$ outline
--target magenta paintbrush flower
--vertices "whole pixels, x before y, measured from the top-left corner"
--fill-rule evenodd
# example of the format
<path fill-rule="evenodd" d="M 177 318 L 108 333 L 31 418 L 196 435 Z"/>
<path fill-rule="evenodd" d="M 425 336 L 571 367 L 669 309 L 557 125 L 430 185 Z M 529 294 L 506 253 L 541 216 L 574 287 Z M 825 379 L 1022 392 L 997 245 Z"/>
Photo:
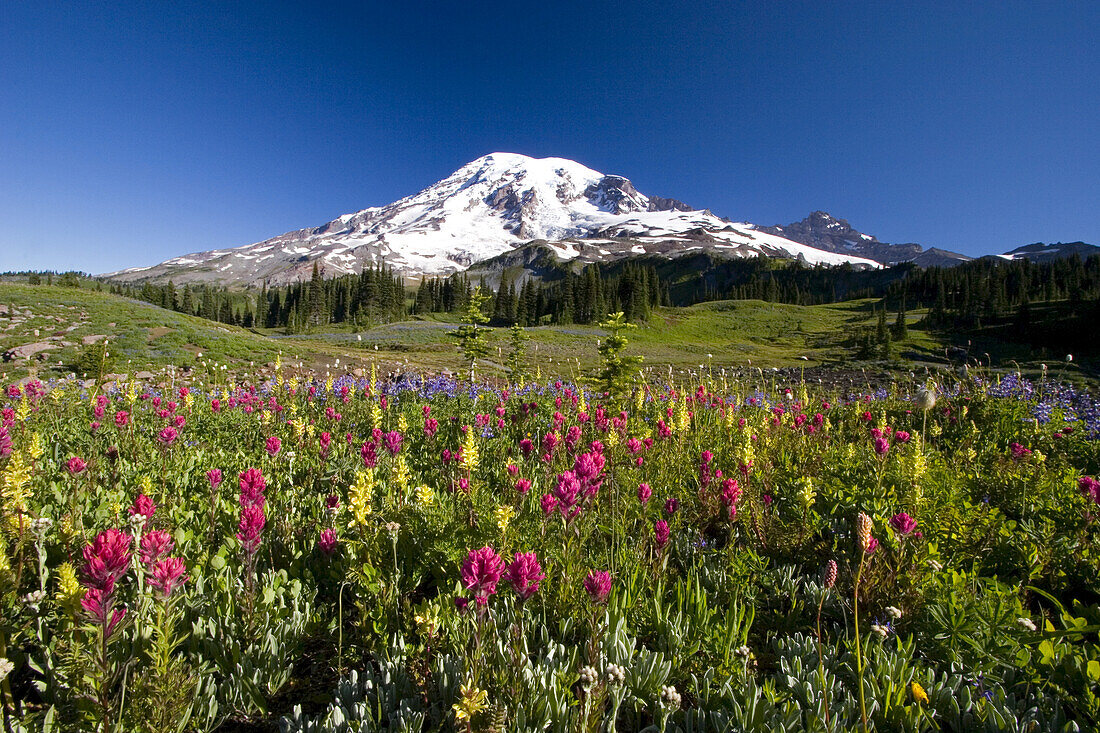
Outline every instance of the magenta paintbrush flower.
<path fill-rule="evenodd" d="M 140 492 L 135 499 L 133 504 L 129 509 L 130 516 L 143 516 L 147 523 L 150 518 L 151 519 L 157 508 L 152 499 Z"/>
<path fill-rule="evenodd" d="M 165 557 L 174 550 L 174 542 L 167 532 L 160 530 L 153 530 L 141 537 L 139 558 L 142 564 L 151 569 L 153 564 Z"/>
<path fill-rule="evenodd" d="M 361 457 L 364 467 L 368 469 L 375 468 L 377 464 L 377 444 L 375 440 L 371 439 L 363 443 L 361 449 Z"/>
<path fill-rule="evenodd" d="M 888 439 L 882 435 L 878 437 L 874 438 L 873 445 L 874 450 L 877 455 L 884 456 L 889 452 L 890 446 Z"/>
<path fill-rule="evenodd" d="M 126 614 L 126 609 L 112 609 L 113 601 L 113 585 L 108 588 L 92 588 L 86 591 L 81 600 L 81 606 L 91 619 L 101 626 L 105 627 L 106 636 L 110 637 Z"/>
<path fill-rule="evenodd" d="M 478 550 L 470 551 L 461 568 L 461 578 L 466 589 L 473 592 L 476 597 L 486 597 L 496 593 L 496 587 L 504 572 L 505 568 L 504 562 L 491 547 L 486 546 Z"/>
<path fill-rule="evenodd" d="M 521 600 L 527 600 L 539 590 L 540 581 L 546 578 L 535 552 L 521 553 L 517 552 L 507 571 L 507 578 Z"/>
<path fill-rule="evenodd" d="M 590 571 L 585 579 L 583 586 L 585 591 L 593 602 L 599 604 L 607 603 L 606 602 L 611 590 L 611 578 L 609 573 L 605 571 Z"/>
<path fill-rule="evenodd" d="M 173 592 L 187 580 L 184 561 L 177 557 L 167 557 L 158 561 L 153 569 L 150 585 L 166 600 L 172 596 Z"/>
<path fill-rule="evenodd" d="M 389 453 L 394 456 L 400 452 L 403 441 L 403 437 L 399 431 L 392 431 L 385 434 L 383 437 L 384 446 Z"/>
<path fill-rule="evenodd" d="M 1078 479 L 1078 487 L 1082 494 L 1091 499 L 1095 503 L 1100 504 L 1100 481 L 1094 478 L 1087 476 L 1083 476 Z"/>
<path fill-rule="evenodd" d="M 126 573 L 130 565 L 132 536 L 115 529 L 109 529 L 100 533 L 91 544 L 82 549 L 86 564 L 83 571 L 91 587 L 104 588 L 109 584 L 113 587 L 114 583 Z"/>
<path fill-rule="evenodd" d="M 317 545 L 325 555 L 332 555 L 336 550 L 338 543 L 337 535 L 333 529 L 327 528 L 321 532 Z"/>
<path fill-rule="evenodd" d="M 172 445 L 178 437 L 178 431 L 175 427 L 167 426 L 161 430 L 158 436 L 158 440 L 165 445 Z"/>
<path fill-rule="evenodd" d="M 242 506 L 237 538 L 241 543 L 246 554 L 251 556 L 258 550 L 262 537 L 262 533 L 266 523 L 266 518 L 262 505 L 254 505 Z"/>
<path fill-rule="evenodd" d="M 897 532 L 902 535 L 908 535 L 916 529 L 917 523 L 911 516 L 904 512 L 899 512 L 890 518 L 890 523 Z"/>
<path fill-rule="evenodd" d="M 640 502 L 644 505 L 649 501 L 652 495 L 652 491 L 650 485 L 647 483 L 640 483 L 637 490 L 637 495 Z"/>
<path fill-rule="evenodd" d="M 212 490 L 216 490 L 224 478 L 220 469 L 215 468 L 206 472 L 206 477 L 210 485 Z"/>
<path fill-rule="evenodd" d="M 85 471 L 87 466 L 84 460 L 78 457 L 71 457 L 66 464 L 66 469 L 73 475 L 78 475 Z"/>
<path fill-rule="evenodd" d="M 670 538 L 670 532 L 668 524 L 665 520 L 658 520 L 655 524 L 654 530 L 656 545 L 659 550 L 663 549 L 668 543 Z"/>
<path fill-rule="evenodd" d="M 273 457 L 279 453 L 281 449 L 281 440 L 276 436 L 272 436 L 267 438 L 265 447 L 268 454 Z"/>
<path fill-rule="evenodd" d="M 266 488 L 266 482 L 260 470 L 251 467 L 239 475 L 240 498 L 239 502 L 242 507 L 257 505 L 262 507 L 265 500 L 264 492 Z"/>

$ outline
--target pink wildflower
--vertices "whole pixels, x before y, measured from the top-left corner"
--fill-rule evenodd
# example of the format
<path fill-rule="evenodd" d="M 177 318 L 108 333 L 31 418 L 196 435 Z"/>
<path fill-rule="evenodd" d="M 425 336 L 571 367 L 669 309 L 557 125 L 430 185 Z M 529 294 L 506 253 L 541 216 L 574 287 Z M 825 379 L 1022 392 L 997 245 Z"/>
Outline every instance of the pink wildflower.
<path fill-rule="evenodd" d="M 85 471 L 87 464 L 80 457 L 71 457 L 65 466 L 71 475 L 78 475 Z"/>
<path fill-rule="evenodd" d="M 376 440 L 372 439 L 363 443 L 361 450 L 361 456 L 364 467 L 368 469 L 375 468 L 377 464 L 377 445 Z"/>
<path fill-rule="evenodd" d="M 91 588 L 87 590 L 81 600 L 81 606 L 91 619 L 101 626 L 105 627 L 106 636 L 110 637 L 125 616 L 126 609 L 112 609 L 113 603 L 113 580 L 107 588 Z"/>
<path fill-rule="evenodd" d="M 183 559 L 176 557 L 168 557 L 158 561 L 152 571 L 152 576 L 149 582 L 152 587 L 157 590 L 161 597 L 166 600 L 171 597 L 176 588 L 180 586 L 188 579 L 185 573 L 186 568 Z"/>
<path fill-rule="evenodd" d="M 637 495 L 640 502 L 644 505 L 649 501 L 652 495 L 652 491 L 650 485 L 647 483 L 640 483 L 637 490 Z"/>
<path fill-rule="evenodd" d="M 325 555 L 332 555 L 335 551 L 337 547 L 338 541 L 335 531 L 331 528 L 327 528 L 321 532 L 317 545 Z"/>
<path fill-rule="evenodd" d="M 276 436 L 272 436 L 267 438 L 265 447 L 268 454 L 273 457 L 279 453 L 281 449 L 281 440 Z"/>
<path fill-rule="evenodd" d="M 478 550 L 471 550 L 461 568 L 461 577 L 466 589 L 473 592 L 476 597 L 486 597 L 496 593 L 496 586 L 504 573 L 505 565 L 503 561 L 491 547 L 486 546 Z"/>
<path fill-rule="evenodd" d="M 162 530 L 152 530 L 141 537 L 139 558 L 142 564 L 150 568 L 155 563 L 170 554 L 174 548 L 174 543 L 170 535 Z"/>
<path fill-rule="evenodd" d="M 1015 442 L 1010 445 L 1010 451 L 1013 458 L 1017 460 L 1021 460 L 1031 454 L 1031 450 L 1018 443 Z"/>
<path fill-rule="evenodd" d="M 158 436 L 158 440 L 165 445 L 172 445 L 178 437 L 178 431 L 175 427 L 167 426 L 161 430 Z"/>
<path fill-rule="evenodd" d="M 157 508 L 152 499 L 142 493 L 138 494 L 129 510 L 129 515 L 134 516 L 140 515 L 146 519 L 146 524 L 153 515 Z"/>
<path fill-rule="evenodd" d="M 237 538 L 241 543 L 246 555 L 253 556 L 259 548 L 262 537 L 262 533 L 266 523 L 266 518 L 262 505 L 254 505 L 242 506 L 240 517 L 239 530 Z"/>
<path fill-rule="evenodd" d="M 221 469 L 214 468 L 206 472 L 206 477 L 210 485 L 212 490 L 216 490 L 222 481 L 223 479 Z"/>
<path fill-rule="evenodd" d="M 539 590 L 540 581 L 546 577 L 534 552 L 524 553 L 516 552 L 512 563 L 507 568 L 507 579 L 521 600 L 527 600 Z"/>
<path fill-rule="evenodd" d="M 130 564 L 132 536 L 115 529 L 109 529 L 100 533 L 91 544 L 82 549 L 85 562 L 84 573 L 89 585 L 95 588 L 105 588 L 126 574 Z"/>
<path fill-rule="evenodd" d="M 240 497 L 239 502 L 242 507 L 257 505 L 262 507 L 265 501 L 264 492 L 266 488 L 266 482 L 260 470 L 251 468 L 239 474 Z"/>
<path fill-rule="evenodd" d="M 662 550 L 668 543 L 670 538 L 670 532 L 668 524 L 665 520 L 658 520 L 655 524 L 654 529 L 656 546 L 658 550 Z"/>
<path fill-rule="evenodd" d="M 590 599 L 595 603 L 600 604 L 606 603 L 608 597 L 611 589 L 611 578 L 609 573 L 605 571 L 590 571 L 584 581 L 583 586 Z"/>
<path fill-rule="evenodd" d="M 908 535 L 916 529 L 917 523 L 911 516 L 904 512 L 899 512 L 890 518 L 890 523 L 897 532 L 902 535 Z"/>

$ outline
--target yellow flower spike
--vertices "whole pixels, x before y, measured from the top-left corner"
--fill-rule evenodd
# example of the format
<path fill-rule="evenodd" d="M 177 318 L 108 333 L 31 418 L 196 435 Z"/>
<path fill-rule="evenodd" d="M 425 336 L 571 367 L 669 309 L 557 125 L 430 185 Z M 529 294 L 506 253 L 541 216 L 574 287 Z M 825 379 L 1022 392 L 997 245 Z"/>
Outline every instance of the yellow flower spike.
<path fill-rule="evenodd" d="M 488 699 L 487 692 L 473 685 L 462 684 L 459 701 L 454 704 L 453 709 L 457 722 L 469 722 L 479 713 L 488 709 Z"/>
<path fill-rule="evenodd" d="M 925 691 L 921 685 L 914 680 L 910 684 L 910 689 L 915 702 L 925 704 L 929 704 L 929 699 Z"/>
<path fill-rule="evenodd" d="M 44 452 L 41 435 L 37 433 L 32 433 L 30 441 L 27 450 L 28 454 L 33 462 L 41 458 Z"/>
<path fill-rule="evenodd" d="M 404 454 L 399 454 L 394 458 L 392 473 L 394 481 L 399 488 L 403 497 L 408 486 L 409 478 L 409 472 Z"/>
<path fill-rule="evenodd" d="M 403 412 L 398 419 L 398 428 L 400 432 L 404 434 L 408 429 L 408 422 Z"/>
<path fill-rule="evenodd" d="M 435 495 L 432 489 L 424 484 L 422 484 L 415 489 L 417 503 L 423 507 L 429 507 L 433 505 L 435 501 Z"/>
<path fill-rule="evenodd" d="M 75 570 L 71 563 L 65 562 L 57 568 L 58 586 L 55 598 L 59 605 L 70 614 L 75 614 L 79 608 L 79 603 L 84 594 L 84 590 L 79 581 Z"/>
<path fill-rule="evenodd" d="M 372 512 L 371 504 L 374 484 L 373 470 L 359 470 L 356 474 L 356 481 L 349 489 L 349 500 L 351 512 L 353 519 L 351 526 L 361 526 L 366 524 L 367 518 Z"/>
<path fill-rule="evenodd" d="M 501 533 L 506 533 L 508 527 L 515 514 L 514 509 L 509 505 L 505 505 L 498 507 L 495 511 L 495 517 L 497 525 Z"/>
<path fill-rule="evenodd" d="M 477 470 L 479 457 L 475 427 L 466 425 L 466 435 L 463 444 L 463 455 L 462 460 L 463 466 L 472 473 Z"/>

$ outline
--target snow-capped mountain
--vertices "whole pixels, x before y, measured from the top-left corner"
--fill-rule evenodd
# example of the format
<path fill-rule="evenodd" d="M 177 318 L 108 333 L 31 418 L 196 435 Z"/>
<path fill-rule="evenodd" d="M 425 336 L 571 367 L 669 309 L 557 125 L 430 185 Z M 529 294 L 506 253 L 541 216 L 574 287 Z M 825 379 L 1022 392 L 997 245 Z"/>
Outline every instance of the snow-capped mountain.
<path fill-rule="evenodd" d="M 1100 254 L 1100 247 L 1078 241 L 1069 243 L 1035 243 L 1018 247 L 1005 253 L 996 256 L 1007 260 L 1026 259 L 1041 262 L 1071 257 L 1076 254 L 1083 259 L 1093 255 Z"/>
<path fill-rule="evenodd" d="M 971 260 L 968 256 L 936 248 L 925 249 L 917 243 L 888 243 L 879 241 L 875 236 L 860 232 L 851 227 L 847 220 L 838 219 L 823 211 L 815 211 L 801 221 L 782 226 L 765 227 L 765 231 L 828 252 L 856 255 L 887 265 L 905 262 L 912 262 L 922 267 L 938 266 L 942 267 L 958 265 Z"/>
<path fill-rule="evenodd" d="M 479 158 L 418 193 L 385 206 L 364 209 L 315 228 L 298 230 L 240 248 L 214 250 L 174 258 L 155 266 L 126 269 L 106 277 L 129 282 L 158 281 L 258 284 L 264 280 L 276 285 L 308 278 L 316 261 L 328 275 L 350 273 L 381 262 L 407 275 L 447 275 L 536 239 L 551 242 L 560 258 L 611 259 L 638 254 L 659 254 L 670 257 L 706 249 L 733 257 L 772 256 L 800 259 L 809 264 L 843 264 L 878 268 L 878 261 L 859 252 L 830 251 L 798 242 L 748 223 L 734 223 L 676 200 L 644 196 L 625 177 L 603 174 L 571 160 L 556 158 L 538 159 L 511 153 L 495 153 Z"/>

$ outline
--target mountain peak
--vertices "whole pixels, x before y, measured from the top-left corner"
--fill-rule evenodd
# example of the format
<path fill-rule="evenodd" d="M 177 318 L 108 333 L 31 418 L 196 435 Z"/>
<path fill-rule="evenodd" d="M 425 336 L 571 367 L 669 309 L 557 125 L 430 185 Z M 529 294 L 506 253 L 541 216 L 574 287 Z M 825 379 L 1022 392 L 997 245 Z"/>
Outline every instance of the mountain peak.
<path fill-rule="evenodd" d="M 351 273 L 383 263 L 406 275 L 448 275 L 537 239 L 558 244 L 559 256 L 569 259 L 580 255 L 570 242 L 583 241 L 590 250 L 587 257 L 612 259 L 637 254 L 674 256 L 707 248 L 728 257 L 771 256 L 795 258 L 811 263 L 876 265 L 864 256 L 851 253 L 831 253 L 758 230 L 752 224 L 736 224 L 673 199 L 645 196 L 624 176 L 603 174 L 575 161 L 556 157 L 538 158 L 511 152 L 493 152 L 475 159 L 422 191 L 387 205 L 344 215 L 318 227 L 290 232 L 255 244 L 176 257 L 156 266 L 122 271 L 111 276 L 126 281 L 160 280 L 251 283 L 263 281 L 278 284 L 308 279 L 317 260 L 331 274 Z"/>

